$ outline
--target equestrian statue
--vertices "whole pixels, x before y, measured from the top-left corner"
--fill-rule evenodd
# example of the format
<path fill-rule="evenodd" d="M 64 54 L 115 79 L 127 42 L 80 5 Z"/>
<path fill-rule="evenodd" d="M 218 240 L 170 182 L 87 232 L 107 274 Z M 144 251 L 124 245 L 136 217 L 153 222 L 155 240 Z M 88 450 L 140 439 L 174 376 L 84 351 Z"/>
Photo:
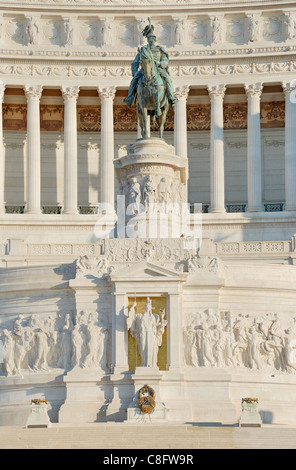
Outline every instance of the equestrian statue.
<path fill-rule="evenodd" d="M 174 107 L 175 103 L 178 101 L 174 94 L 173 84 L 168 70 L 169 58 L 168 53 L 160 46 L 156 45 L 156 37 L 154 33 L 154 27 L 151 23 L 150 17 L 148 19 L 149 23 L 142 32 L 143 36 L 147 38 L 148 44 L 138 48 L 138 52 L 131 66 L 133 77 L 129 89 L 128 97 L 123 100 L 130 106 L 137 101 L 137 112 L 142 136 L 145 140 L 149 135 L 149 123 L 148 116 L 150 115 L 153 119 L 153 124 L 159 129 L 159 137 L 163 139 L 164 125 L 170 106 Z"/>

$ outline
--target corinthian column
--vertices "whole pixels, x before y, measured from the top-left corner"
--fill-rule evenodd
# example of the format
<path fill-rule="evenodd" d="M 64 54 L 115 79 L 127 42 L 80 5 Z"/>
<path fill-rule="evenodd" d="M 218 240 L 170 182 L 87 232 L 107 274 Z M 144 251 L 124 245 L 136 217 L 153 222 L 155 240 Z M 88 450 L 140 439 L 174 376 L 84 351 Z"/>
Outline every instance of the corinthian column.
<path fill-rule="evenodd" d="M 216 85 L 212 86 L 209 86 L 208 89 L 211 101 L 211 123 L 210 146 L 210 191 L 211 197 L 210 212 L 222 213 L 225 212 L 225 198 L 224 175 L 224 139 L 223 124 L 224 126 L 223 117 L 223 100 L 225 92 L 225 85 Z"/>
<path fill-rule="evenodd" d="M 2 102 L 3 104 L 5 86 L 1 81 L 0 84 L 0 214 L 4 214 L 5 212 L 4 190 L 5 186 L 5 166 L 4 157 L 5 159 L 3 140 L 2 107 Z"/>
<path fill-rule="evenodd" d="M 189 91 L 189 86 L 185 85 L 176 88 L 174 93 L 178 100 L 175 105 L 174 112 L 174 143 L 176 155 L 188 158 L 187 151 L 187 112 L 186 108 Z"/>
<path fill-rule="evenodd" d="M 283 83 L 283 87 L 285 95 L 285 211 L 296 211 L 296 81 L 293 82 Z"/>
<path fill-rule="evenodd" d="M 78 193 L 77 160 L 77 116 L 76 107 L 79 91 L 79 86 L 74 86 L 72 87 L 62 87 L 62 93 L 64 101 L 64 207 L 63 214 L 78 214 Z"/>
<path fill-rule="evenodd" d="M 41 213 L 41 193 L 40 152 L 40 100 L 42 92 L 42 86 L 38 85 L 36 86 L 25 86 L 24 90 L 27 100 L 27 137 L 28 159 L 27 182 L 27 207 L 26 212 L 30 214 L 37 214 Z"/>
<path fill-rule="evenodd" d="M 248 206 L 247 210 L 251 212 L 258 211 L 262 211 L 262 182 L 261 159 L 261 141 L 260 118 L 260 98 L 262 91 L 262 83 L 255 83 L 257 84 L 246 85 L 245 88 L 248 100 L 248 131 L 247 129 L 248 137 L 247 136 L 248 144 L 247 156 L 248 178 Z"/>
<path fill-rule="evenodd" d="M 112 212 L 114 209 L 114 165 L 113 161 L 114 157 L 114 133 L 113 110 L 113 103 L 116 91 L 116 87 L 112 86 L 112 87 L 98 89 L 101 102 L 101 138 L 100 161 L 100 203 L 108 205 L 108 207 Z"/>

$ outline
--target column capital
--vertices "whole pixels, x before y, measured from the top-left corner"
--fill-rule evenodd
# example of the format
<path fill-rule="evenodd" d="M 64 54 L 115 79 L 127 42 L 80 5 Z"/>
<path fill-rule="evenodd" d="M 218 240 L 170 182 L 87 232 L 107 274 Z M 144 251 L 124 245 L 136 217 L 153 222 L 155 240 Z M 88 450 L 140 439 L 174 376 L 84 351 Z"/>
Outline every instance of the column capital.
<path fill-rule="evenodd" d="M 62 94 L 64 101 L 75 100 L 75 102 L 78 98 L 79 92 L 79 86 L 62 86 L 61 88 Z"/>
<path fill-rule="evenodd" d="M 260 97 L 262 93 L 263 87 L 261 82 L 256 82 L 258 83 L 246 84 L 244 85 L 246 93 L 248 97 L 256 96 Z"/>
<path fill-rule="evenodd" d="M 116 91 L 116 87 L 115 86 L 111 86 L 109 87 L 99 87 L 98 89 L 99 95 L 101 100 L 106 101 L 113 101 L 115 96 Z"/>
<path fill-rule="evenodd" d="M 215 85 L 210 85 L 207 87 L 210 98 L 213 99 L 218 97 L 223 99 L 225 94 L 226 86 L 223 84 L 219 84 Z"/>
<path fill-rule="evenodd" d="M 283 91 L 286 97 L 289 97 L 292 92 L 294 96 L 295 95 L 296 87 L 296 81 L 295 79 L 290 81 L 284 82 L 283 80 L 282 85 Z"/>
<path fill-rule="evenodd" d="M 40 100 L 42 93 L 42 89 L 43 89 L 42 85 L 35 85 L 33 86 L 25 85 L 24 88 L 25 95 L 28 101 L 29 100 Z"/>
<path fill-rule="evenodd" d="M 180 100 L 185 99 L 183 100 L 187 100 L 190 88 L 190 86 L 188 85 L 181 85 L 183 86 L 179 86 L 174 89 L 174 93 L 176 97 Z"/>

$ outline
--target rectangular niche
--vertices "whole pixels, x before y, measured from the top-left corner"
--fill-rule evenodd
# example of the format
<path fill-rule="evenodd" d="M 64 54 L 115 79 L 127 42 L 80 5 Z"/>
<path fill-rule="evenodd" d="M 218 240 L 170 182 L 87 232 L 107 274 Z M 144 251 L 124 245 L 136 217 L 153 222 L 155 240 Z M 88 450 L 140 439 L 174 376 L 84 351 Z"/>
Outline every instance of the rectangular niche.
<path fill-rule="evenodd" d="M 133 338 L 129 330 L 128 335 L 128 363 L 130 371 L 134 371 L 137 367 L 141 366 L 141 360 L 135 338 Z M 166 326 L 162 338 L 162 343 L 158 351 L 158 356 L 157 365 L 160 370 L 166 370 L 167 366 L 167 328 Z M 164 319 L 167 320 L 167 297 L 150 297 L 152 305 L 152 310 L 154 314 L 159 314 L 160 309 L 165 311 L 165 315 Z M 136 314 L 139 315 L 144 314 L 147 297 L 128 297 L 128 311 L 136 300 Z"/>

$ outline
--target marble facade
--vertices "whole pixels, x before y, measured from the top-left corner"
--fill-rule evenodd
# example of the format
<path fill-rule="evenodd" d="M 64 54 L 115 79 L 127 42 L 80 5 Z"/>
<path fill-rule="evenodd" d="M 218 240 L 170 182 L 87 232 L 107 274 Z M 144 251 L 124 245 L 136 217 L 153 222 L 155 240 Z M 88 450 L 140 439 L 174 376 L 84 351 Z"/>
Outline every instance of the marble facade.
<path fill-rule="evenodd" d="M 295 91 L 296 11 L 294 2 L 287 0 L 281 5 L 259 0 L 253 2 L 173 0 L 131 2 L 127 0 L 28 0 L 23 3 L 0 1 L 1 98 L 0 151 L 0 425 L 26 424 L 32 398 L 45 398 L 51 422 L 72 423 L 136 420 L 134 410 L 136 393 L 146 383 L 155 390 L 160 420 L 238 424 L 243 397 L 258 397 L 262 423 L 294 424 L 296 416 L 293 396 L 296 384 L 296 314 L 295 310 L 296 218 L 296 104 Z M 152 126 L 149 144 L 141 142 L 135 109 L 123 105 L 131 77 L 130 65 L 143 38 L 139 34 L 149 15 L 153 19 L 158 40 L 170 53 L 170 70 L 178 102 L 167 118 L 164 143 L 158 142 Z M 149 350 L 154 358 L 146 362 L 134 346 L 139 336 L 132 321 L 131 306 L 138 302 L 136 317 L 149 297 L 159 336 L 157 346 Z M 153 203 L 171 207 L 154 215 L 148 211 L 149 191 L 153 193 Z M 125 196 L 124 221 L 118 224 L 120 196 Z M 184 214 L 181 232 L 173 230 Z M 153 233 L 146 230 L 153 219 Z"/>

